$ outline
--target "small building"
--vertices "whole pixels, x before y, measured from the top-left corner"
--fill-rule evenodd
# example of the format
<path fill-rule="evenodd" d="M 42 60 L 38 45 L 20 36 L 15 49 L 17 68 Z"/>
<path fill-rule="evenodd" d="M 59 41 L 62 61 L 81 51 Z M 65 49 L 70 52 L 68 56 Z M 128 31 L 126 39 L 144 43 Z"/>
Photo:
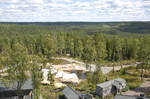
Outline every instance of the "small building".
<path fill-rule="evenodd" d="M 126 87 L 126 81 L 124 79 L 118 78 L 114 80 L 112 84 L 112 93 L 115 94 L 119 92 Z"/>
<path fill-rule="evenodd" d="M 113 80 L 112 80 L 99 84 L 96 85 L 96 95 L 98 95 L 100 97 L 104 97 L 110 94 L 111 93 Z"/>
<path fill-rule="evenodd" d="M 126 87 L 126 81 L 124 79 L 118 78 L 113 80 L 112 80 L 99 84 L 96 85 L 96 95 L 100 96 L 98 97 L 102 97 L 102 98 L 111 94 L 116 94 L 122 90 L 122 89 Z"/>
<path fill-rule="evenodd" d="M 64 94 L 66 99 L 92 99 L 92 97 L 90 95 L 86 94 L 80 94 L 78 93 L 69 86 L 66 86 L 63 91 L 63 95 Z"/>
<path fill-rule="evenodd" d="M 10 87 L 6 87 L 0 80 L 0 99 L 18 99 L 18 96 L 17 83 L 11 84 L 10 83 Z M 33 88 L 32 83 L 32 79 L 27 79 L 21 89 L 21 92 L 23 99 L 33 99 L 33 92 L 32 94 Z"/>

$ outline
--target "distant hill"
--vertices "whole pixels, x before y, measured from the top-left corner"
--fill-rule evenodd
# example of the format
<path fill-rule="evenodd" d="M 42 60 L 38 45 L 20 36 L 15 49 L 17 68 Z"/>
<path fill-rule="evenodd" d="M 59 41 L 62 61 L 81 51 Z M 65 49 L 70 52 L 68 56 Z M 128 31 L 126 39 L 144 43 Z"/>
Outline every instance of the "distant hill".
<path fill-rule="evenodd" d="M 117 34 L 133 34 L 137 33 L 142 34 L 150 34 L 150 22 L 0 22 L 0 24 L 7 24 L 11 25 L 12 24 L 19 25 L 23 26 L 22 25 L 26 27 L 30 26 L 30 27 L 34 26 L 34 27 L 38 26 L 37 27 L 41 26 L 44 27 L 42 26 L 46 27 L 44 29 L 59 31 L 69 32 L 76 31 L 76 32 L 78 31 L 83 32 L 84 30 L 84 32 L 89 34 L 98 33 L 96 32 L 100 33 Z"/>

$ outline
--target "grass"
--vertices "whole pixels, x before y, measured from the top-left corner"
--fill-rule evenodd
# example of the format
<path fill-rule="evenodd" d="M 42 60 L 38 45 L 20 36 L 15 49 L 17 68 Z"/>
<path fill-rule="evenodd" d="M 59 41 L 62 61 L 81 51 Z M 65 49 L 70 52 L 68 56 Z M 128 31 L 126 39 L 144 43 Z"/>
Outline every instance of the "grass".
<path fill-rule="evenodd" d="M 62 64 L 60 65 L 69 64 L 71 63 L 67 61 L 62 59 L 52 59 L 51 58 L 50 63 L 57 65 Z"/>
<path fill-rule="evenodd" d="M 108 79 L 122 78 L 126 80 L 128 88 L 131 89 L 133 89 L 138 87 L 144 82 L 140 80 L 140 70 L 136 69 L 136 67 L 134 66 L 130 66 L 130 67 L 122 69 L 120 71 L 113 73 L 112 72 L 109 74 L 108 75 Z"/>
<path fill-rule="evenodd" d="M 63 94 L 61 89 L 59 90 L 57 90 L 54 86 L 46 85 L 41 85 L 41 89 L 40 87 L 41 91 L 41 93 L 43 97 L 43 99 L 62 99 L 59 97 L 63 97 Z"/>

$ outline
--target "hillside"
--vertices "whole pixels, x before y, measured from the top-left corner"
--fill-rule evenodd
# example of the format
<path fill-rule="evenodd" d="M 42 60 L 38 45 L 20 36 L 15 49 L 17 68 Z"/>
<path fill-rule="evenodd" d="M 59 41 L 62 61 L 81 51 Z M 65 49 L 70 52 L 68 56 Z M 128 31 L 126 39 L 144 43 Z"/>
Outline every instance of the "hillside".
<path fill-rule="evenodd" d="M 24 29 L 29 31 L 30 29 L 30 33 L 32 30 L 32 33 L 35 32 L 37 33 L 39 30 L 38 30 L 39 28 L 42 32 L 47 30 L 53 32 L 53 31 L 70 32 L 80 32 L 90 34 L 99 33 L 116 34 L 133 34 L 137 33 L 142 34 L 149 34 L 150 32 L 150 22 L 0 22 L 0 30 L 7 28 L 5 27 L 12 28 L 14 29 L 12 30 L 20 30 Z M 0 33 L 2 33 L 1 31 Z"/>

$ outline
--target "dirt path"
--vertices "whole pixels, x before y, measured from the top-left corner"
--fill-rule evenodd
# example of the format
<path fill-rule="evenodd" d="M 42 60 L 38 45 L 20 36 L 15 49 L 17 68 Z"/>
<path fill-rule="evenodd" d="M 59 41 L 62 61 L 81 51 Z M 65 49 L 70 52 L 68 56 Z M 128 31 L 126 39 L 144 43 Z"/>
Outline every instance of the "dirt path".
<path fill-rule="evenodd" d="M 111 71 L 113 70 L 113 67 L 107 66 L 103 67 L 101 67 L 102 72 L 103 74 L 107 74 Z M 122 65 L 122 68 L 125 68 L 131 66 L 136 66 L 138 64 L 130 64 L 128 65 Z M 121 68 L 121 66 L 114 66 L 114 72 L 115 71 L 119 71 Z"/>
<path fill-rule="evenodd" d="M 130 90 L 121 94 L 125 95 L 136 96 L 139 96 L 141 94 L 139 93 L 150 94 L 150 78 L 145 78 L 144 81 L 145 79 L 144 83 L 137 88 L 133 90 Z M 135 81 L 135 83 L 136 83 L 136 82 Z"/>

